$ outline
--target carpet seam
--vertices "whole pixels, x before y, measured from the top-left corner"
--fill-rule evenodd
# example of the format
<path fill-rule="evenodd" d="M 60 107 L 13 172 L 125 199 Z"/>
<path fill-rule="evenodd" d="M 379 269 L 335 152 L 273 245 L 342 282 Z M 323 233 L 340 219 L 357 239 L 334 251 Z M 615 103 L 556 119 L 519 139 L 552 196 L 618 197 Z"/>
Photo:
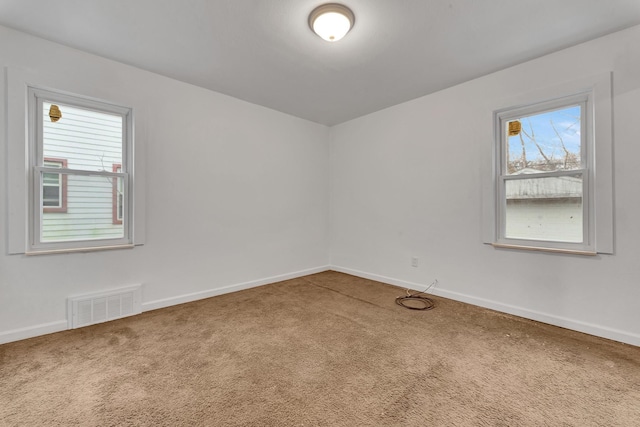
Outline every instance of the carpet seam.
<path fill-rule="evenodd" d="M 321 288 L 338 294 L 354 300 L 360 301 L 373 306 L 383 309 L 387 311 L 394 312 L 391 308 L 379 305 L 373 302 L 351 295 L 344 293 L 326 286 L 321 285 L 310 280 L 306 278 L 301 278 L 309 284 L 318 288 Z"/>

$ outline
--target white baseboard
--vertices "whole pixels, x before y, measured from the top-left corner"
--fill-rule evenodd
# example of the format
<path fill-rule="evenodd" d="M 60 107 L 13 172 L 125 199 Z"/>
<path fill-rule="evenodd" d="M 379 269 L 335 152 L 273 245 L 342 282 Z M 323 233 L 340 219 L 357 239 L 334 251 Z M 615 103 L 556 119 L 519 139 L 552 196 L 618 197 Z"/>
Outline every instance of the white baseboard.
<path fill-rule="evenodd" d="M 436 287 L 429 292 L 435 295 L 451 299 L 557 326 L 633 345 L 640 346 L 640 335 L 624 331 L 541 312 L 460 293 Z M 355 276 L 412 289 L 422 290 L 428 284 L 411 282 L 356 270 L 344 267 L 332 265 L 314 268 L 218 288 L 164 299 L 147 302 L 142 304 L 142 311 L 147 311 L 202 299 L 304 276 L 330 270 L 341 272 Z M 33 326 L 0 332 L 0 344 L 26 339 L 57 332 L 69 329 L 67 319 Z"/>
<path fill-rule="evenodd" d="M 438 296 L 502 312 L 568 329 L 637 346 L 640 346 L 640 335 L 632 333 L 551 314 L 528 309 L 474 296 L 469 295 L 436 287 L 431 289 L 428 293 Z M 423 290 L 430 283 L 414 283 L 402 280 L 356 270 L 344 267 L 332 265 L 329 269 L 372 280 L 415 290 Z"/>
<path fill-rule="evenodd" d="M 246 289 L 296 278 L 329 270 L 330 266 L 323 266 L 261 279 L 204 291 L 172 297 L 164 299 L 147 302 L 142 304 L 142 311 L 148 311 L 197 300 Z M 0 332 L 0 344 L 5 344 L 11 342 L 35 337 L 69 329 L 67 319 L 33 326 L 2 332 Z"/>
<path fill-rule="evenodd" d="M 68 323 L 66 319 L 60 321 L 52 322 L 33 326 L 0 332 L 0 344 L 4 344 L 10 342 L 22 340 L 48 334 L 63 331 L 68 329 Z"/>
<path fill-rule="evenodd" d="M 142 310 L 143 312 L 189 302 L 247 289 L 264 285 L 292 279 L 329 270 L 330 266 L 323 266 L 290 273 L 256 280 L 227 286 L 220 288 L 212 289 L 148 302 L 142 303 Z"/>

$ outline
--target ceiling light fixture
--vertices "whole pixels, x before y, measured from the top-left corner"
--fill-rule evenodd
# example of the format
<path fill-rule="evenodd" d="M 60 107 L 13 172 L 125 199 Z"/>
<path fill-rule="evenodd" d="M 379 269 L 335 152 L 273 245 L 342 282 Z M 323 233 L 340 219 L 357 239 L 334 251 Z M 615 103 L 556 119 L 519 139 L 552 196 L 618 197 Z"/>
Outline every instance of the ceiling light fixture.
<path fill-rule="evenodd" d="M 319 6 L 313 10 L 309 16 L 309 26 L 315 33 L 326 41 L 333 42 L 340 40 L 347 34 L 354 25 L 355 19 L 353 12 L 347 7 L 343 5 L 334 3 L 330 3 Z"/>

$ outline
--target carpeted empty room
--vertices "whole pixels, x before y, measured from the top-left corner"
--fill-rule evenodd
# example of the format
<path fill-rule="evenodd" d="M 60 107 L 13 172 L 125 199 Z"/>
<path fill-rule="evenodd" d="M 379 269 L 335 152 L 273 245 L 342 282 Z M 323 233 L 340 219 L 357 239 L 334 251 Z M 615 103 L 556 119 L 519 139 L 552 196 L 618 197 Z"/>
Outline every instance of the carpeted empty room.
<path fill-rule="evenodd" d="M 179 426 L 196 425 L 219 426 L 635 426 L 640 419 L 640 355 L 635 347 L 433 296 L 436 307 L 430 311 L 407 310 L 394 302 L 404 289 L 332 271 L 321 273 L 158 310 L 120 320 L 11 343 L 0 346 L 0 426 Z"/>
<path fill-rule="evenodd" d="M 640 427 L 640 142 L 640 0 L 224 0 L 0 0 L 0 427 L 135 426 L 292 427 Z"/>

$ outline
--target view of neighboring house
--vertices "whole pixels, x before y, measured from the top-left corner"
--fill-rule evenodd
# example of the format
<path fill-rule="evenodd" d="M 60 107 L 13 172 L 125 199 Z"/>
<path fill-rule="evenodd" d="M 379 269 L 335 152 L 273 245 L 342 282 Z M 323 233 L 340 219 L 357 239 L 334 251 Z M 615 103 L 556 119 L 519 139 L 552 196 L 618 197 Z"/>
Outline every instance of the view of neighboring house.
<path fill-rule="evenodd" d="M 505 187 L 506 199 L 506 237 L 522 239 L 542 239 L 554 241 L 579 242 L 583 241 L 583 217 L 582 194 L 583 183 L 581 178 L 572 176 L 558 176 L 542 178 L 510 180 Z M 538 173 L 538 170 L 524 169 L 517 172 L 517 175 Z"/>
<path fill-rule="evenodd" d="M 44 173 L 42 185 L 42 241 L 63 241 L 85 239 L 119 238 L 123 236 L 123 180 L 117 178 L 77 174 L 53 173 Z M 98 171 L 121 172 L 122 162 L 122 120 L 119 116 L 63 105 L 58 105 L 62 118 L 55 120 L 50 118 L 51 103 L 44 102 L 42 113 L 43 157 L 43 166 L 85 171 Z"/>
<path fill-rule="evenodd" d="M 586 144 L 582 130 L 583 101 L 573 100 L 559 101 L 557 105 L 542 104 L 530 107 L 524 115 L 504 120 L 503 153 L 503 189 L 504 223 L 504 237 L 508 239 L 574 243 L 582 243 L 585 239 L 584 226 L 585 220 L 585 165 L 583 153 Z"/>

